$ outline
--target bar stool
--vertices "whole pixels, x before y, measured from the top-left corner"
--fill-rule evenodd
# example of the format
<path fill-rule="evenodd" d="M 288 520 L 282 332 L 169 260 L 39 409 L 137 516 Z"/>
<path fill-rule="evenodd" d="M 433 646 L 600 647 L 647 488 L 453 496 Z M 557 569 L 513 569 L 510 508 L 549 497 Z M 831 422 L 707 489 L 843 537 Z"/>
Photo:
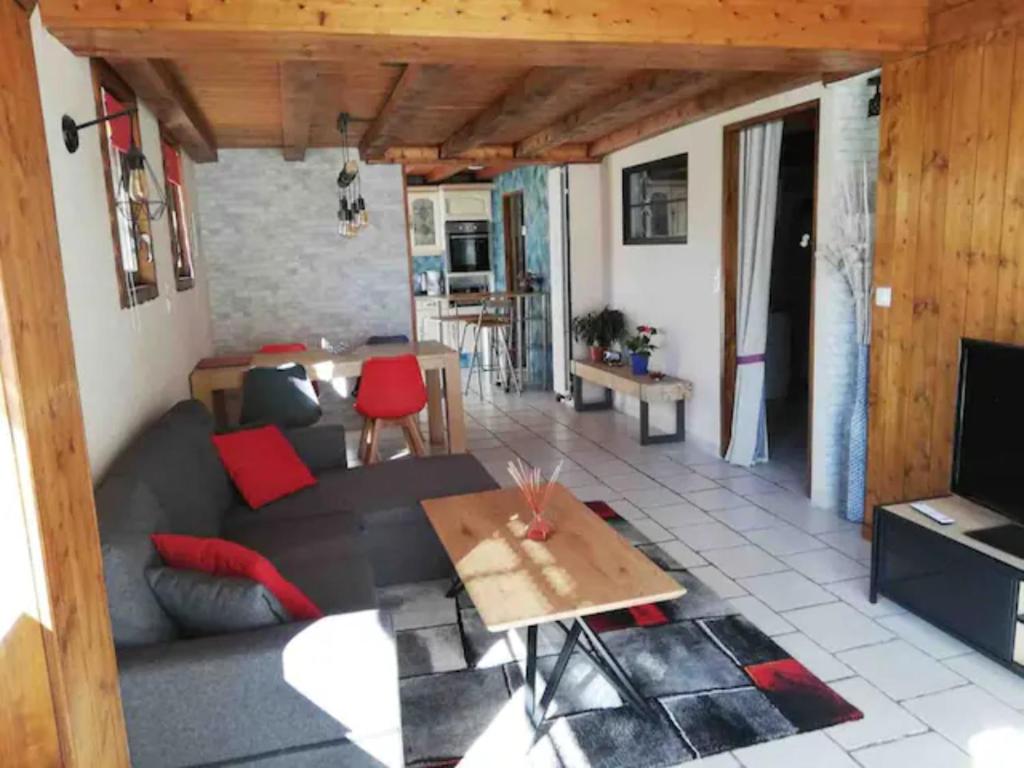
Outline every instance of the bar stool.
<path fill-rule="evenodd" d="M 510 346 L 510 338 L 515 317 L 513 297 L 492 295 L 483 300 L 477 315 L 464 318 L 466 323 L 465 331 L 471 328 L 474 334 L 473 349 L 465 391 L 467 396 L 471 388 L 473 373 L 477 373 L 478 383 L 481 399 L 483 395 L 482 377 L 484 372 L 497 372 L 504 381 L 506 391 L 514 388 L 517 394 L 522 394 L 522 383 L 518 367 L 513 361 Z M 484 363 L 480 350 L 481 336 L 484 330 L 488 331 L 488 342 L 491 348 L 489 358 L 492 362 L 488 365 Z"/>
<path fill-rule="evenodd" d="M 364 417 L 358 455 L 365 465 L 379 462 L 379 440 L 381 428 L 386 424 L 396 424 L 403 429 L 407 445 L 414 456 L 426 456 L 426 450 L 416 417 L 427 403 L 427 393 L 418 361 L 415 355 L 403 355 L 392 357 L 377 357 L 367 359 L 362 366 L 360 386 L 354 409 Z"/>

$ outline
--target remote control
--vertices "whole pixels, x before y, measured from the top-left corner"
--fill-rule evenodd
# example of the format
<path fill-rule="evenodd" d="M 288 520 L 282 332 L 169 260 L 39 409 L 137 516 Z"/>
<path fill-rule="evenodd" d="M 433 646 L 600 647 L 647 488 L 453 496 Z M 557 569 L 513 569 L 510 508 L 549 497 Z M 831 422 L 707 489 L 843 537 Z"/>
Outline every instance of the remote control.
<path fill-rule="evenodd" d="M 949 525 L 955 523 L 954 519 L 944 514 L 925 502 L 913 502 L 909 505 L 919 512 L 941 525 Z"/>

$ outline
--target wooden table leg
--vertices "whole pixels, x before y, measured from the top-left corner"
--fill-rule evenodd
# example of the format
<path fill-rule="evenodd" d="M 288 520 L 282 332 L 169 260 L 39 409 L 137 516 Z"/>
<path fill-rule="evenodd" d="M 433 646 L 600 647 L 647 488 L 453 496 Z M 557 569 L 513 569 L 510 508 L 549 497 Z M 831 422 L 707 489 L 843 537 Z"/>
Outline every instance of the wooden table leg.
<path fill-rule="evenodd" d="M 191 396 L 203 404 L 212 414 L 215 407 L 213 390 L 208 386 L 206 382 L 199 377 L 192 375 L 190 379 Z"/>
<path fill-rule="evenodd" d="M 453 354 L 446 357 L 444 390 L 445 398 L 449 453 L 465 453 L 467 449 L 466 442 L 463 399 L 461 384 L 460 362 L 458 354 Z"/>
<path fill-rule="evenodd" d="M 428 414 L 429 440 L 432 445 L 445 445 L 445 430 L 442 401 L 443 395 L 440 369 L 425 370 L 425 377 L 428 396 Z"/>

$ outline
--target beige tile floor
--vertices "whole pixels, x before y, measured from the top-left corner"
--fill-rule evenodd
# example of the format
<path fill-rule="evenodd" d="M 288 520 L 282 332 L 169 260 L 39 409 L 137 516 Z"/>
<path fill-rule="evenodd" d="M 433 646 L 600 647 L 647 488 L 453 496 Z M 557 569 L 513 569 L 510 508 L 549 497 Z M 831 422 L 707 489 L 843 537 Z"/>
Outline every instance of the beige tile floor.
<path fill-rule="evenodd" d="M 859 537 L 859 528 L 829 511 L 815 508 L 799 492 L 801 479 L 787 467 L 740 469 L 689 443 L 640 447 L 637 420 L 612 411 L 578 414 L 546 392 L 509 396 L 496 390 L 483 401 L 474 394 L 466 402 L 469 446 L 501 485 L 510 484 L 506 463 L 517 456 L 549 472 L 561 461 L 561 480 L 584 500 L 604 500 L 666 545 L 696 576 L 734 602 L 736 608 L 864 712 L 865 720 L 688 763 L 696 768 L 1024 768 L 1024 681 L 884 599 L 872 606 L 866 599 L 870 547 Z M 328 407 L 328 417 L 346 423 L 353 455 L 360 420 L 341 403 Z M 398 433 L 384 439 L 385 456 L 401 455 L 403 446 Z"/>

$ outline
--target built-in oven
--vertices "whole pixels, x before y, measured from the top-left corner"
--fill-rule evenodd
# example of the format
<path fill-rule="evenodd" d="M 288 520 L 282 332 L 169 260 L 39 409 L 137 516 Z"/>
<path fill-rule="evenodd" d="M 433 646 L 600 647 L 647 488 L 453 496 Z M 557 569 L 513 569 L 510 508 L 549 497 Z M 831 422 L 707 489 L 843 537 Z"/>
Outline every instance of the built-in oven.
<path fill-rule="evenodd" d="M 448 221 L 445 225 L 447 244 L 447 252 L 449 273 L 489 272 L 491 268 L 490 259 L 489 221 Z"/>

